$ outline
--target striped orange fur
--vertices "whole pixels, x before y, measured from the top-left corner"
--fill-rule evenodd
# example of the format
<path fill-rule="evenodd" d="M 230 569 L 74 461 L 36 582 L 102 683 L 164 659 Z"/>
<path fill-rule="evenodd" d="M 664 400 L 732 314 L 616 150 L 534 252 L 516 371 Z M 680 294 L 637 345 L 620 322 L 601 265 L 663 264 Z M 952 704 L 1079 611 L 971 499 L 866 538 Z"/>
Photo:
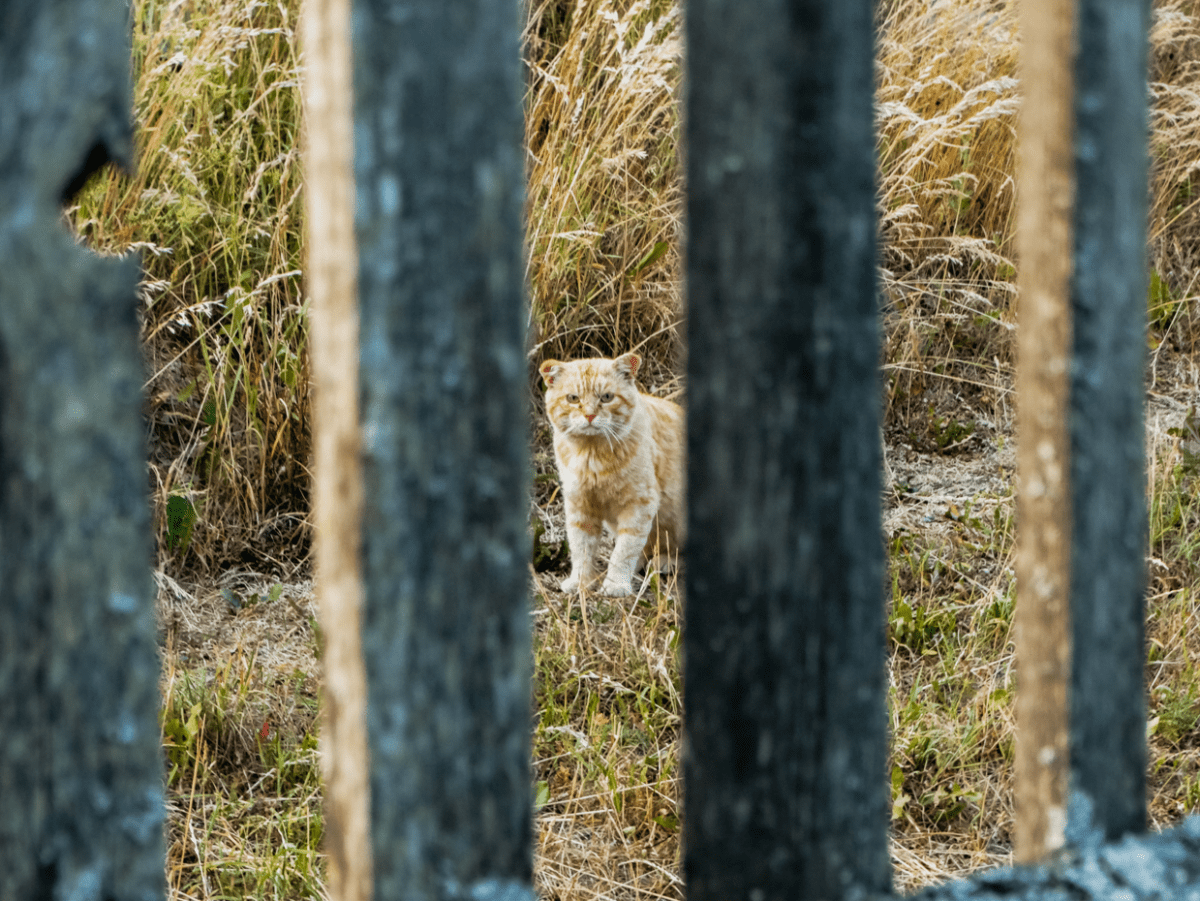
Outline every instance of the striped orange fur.
<path fill-rule="evenodd" d="M 614 359 L 593 358 L 564 362 L 549 359 L 539 368 L 546 386 L 546 409 L 553 428 L 554 450 L 564 496 L 572 567 L 561 587 L 566 593 L 590 586 L 599 575 L 596 560 L 604 524 L 615 533 L 616 541 L 600 591 L 610 597 L 632 594 L 632 576 L 637 566 L 651 560 L 659 569 L 670 567 L 684 538 L 684 411 L 678 404 L 639 392 L 635 378 L 642 359 L 632 352 Z"/>

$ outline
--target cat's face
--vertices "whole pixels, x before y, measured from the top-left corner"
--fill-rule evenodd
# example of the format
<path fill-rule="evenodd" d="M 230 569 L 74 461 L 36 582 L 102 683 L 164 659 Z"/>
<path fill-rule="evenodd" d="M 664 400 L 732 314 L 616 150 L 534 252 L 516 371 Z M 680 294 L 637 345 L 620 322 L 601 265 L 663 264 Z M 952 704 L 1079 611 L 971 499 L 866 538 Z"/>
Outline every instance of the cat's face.
<path fill-rule="evenodd" d="M 628 434 L 638 398 L 635 378 L 640 359 L 636 354 L 626 354 L 616 359 L 594 358 L 563 362 L 548 359 L 540 368 L 546 387 L 546 404 L 549 417 L 556 430 L 575 437 L 606 437 L 612 440 L 620 440 Z"/>

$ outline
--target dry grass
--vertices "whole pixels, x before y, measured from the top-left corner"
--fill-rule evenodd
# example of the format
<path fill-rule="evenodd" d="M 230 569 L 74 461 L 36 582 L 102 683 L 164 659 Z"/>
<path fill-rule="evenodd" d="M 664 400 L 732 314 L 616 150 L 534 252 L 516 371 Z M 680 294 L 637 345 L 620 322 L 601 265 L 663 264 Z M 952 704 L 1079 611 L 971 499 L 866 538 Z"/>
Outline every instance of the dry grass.
<path fill-rule="evenodd" d="M 681 15 L 678 6 L 665 0 L 601 0 L 570 3 L 557 0 L 534 2 L 525 36 L 531 81 L 527 101 L 529 274 L 534 359 L 608 355 L 636 349 L 668 367 L 680 345 L 681 258 L 682 174 L 679 156 L 680 120 L 676 95 L 681 63 Z"/>
<path fill-rule="evenodd" d="M 951 0 L 934 5 L 921 0 L 893 0 L 880 6 L 877 114 L 886 337 L 887 415 L 891 435 L 937 451 L 938 421 L 972 408 L 985 428 L 1008 427 L 1016 298 L 1013 232 L 1015 121 L 1019 105 L 1016 65 L 1019 48 L 1015 4 L 990 0 Z M 1160 0 L 1154 7 L 1150 54 L 1151 182 L 1149 219 L 1151 287 L 1148 303 L 1152 348 L 1175 352 L 1197 350 L 1197 275 L 1200 271 L 1200 163 L 1200 6 L 1192 0 Z"/>
<path fill-rule="evenodd" d="M 185 586 L 159 571 L 159 617 L 164 649 L 162 728 L 167 769 L 167 879 L 171 899 L 259 898 L 282 899 L 322 897 L 324 864 L 320 851 L 323 824 L 317 747 L 318 645 L 312 583 L 284 586 L 256 573 L 227 572 L 215 586 Z"/>
<path fill-rule="evenodd" d="M 148 0 L 134 6 L 135 113 L 137 120 L 137 171 L 132 177 L 110 170 L 88 184 L 71 214 L 76 228 L 92 246 L 108 251 L 141 250 L 145 270 L 142 313 L 152 445 L 150 467 L 159 555 L 174 572 L 218 570 L 241 562 L 289 573 L 306 554 L 309 436 L 306 316 L 302 295 L 299 61 L 295 31 L 297 3 L 266 3 L 253 0 Z"/>
<path fill-rule="evenodd" d="M 140 170 L 134 179 L 107 173 L 84 190 L 72 219 L 93 245 L 114 252 L 140 247 L 148 266 L 143 301 L 165 644 L 164 740 L 171 769 L 168 873 L 174 899 L 321 897 L 319 785 L 312 749 L 318 639 L 306 586 L 276 583 L 305 568 L 309 437 L 298 157 L 297 0 L 138 0 L 134 6 Z M 890 778 L 896 886 L 907 889 L 1009 859 L 1013 722 L 1011 439 L 1015 261 L 1012 248 L 1014 126 L 1018 103 L 1016 4 L 994 0 L 883 0 L 879 9 L 878 106 L 888 465 Z M 637 348 L 648 355 L 653 390 L 676 392 L 681 313 L 680 10 L 671 0 L 530 0 L 526 33 L 531 362 Z M 538 801 L 536 885 L 547 899 L 679 898 L 680 585 L 647 583 L 635 600 L 569 599 L 553 590 L 565 561 L 558 489 L 543 432 L 534 435 L 536 564 L 534 776 Z M 1200 689 L 1196 689 L 1200 426 L 1189 412 L 1200 392 L 1196 352 L 1200 251 L 1200 3 L 1195 0 L 1157 2 L 1152 39 L 1151 331 L 1151 576 L 1148 629 L 1152 823 L 1162 827 L 1200 806 Z"/>
<path fill-rule="evenodd" d="M 1200 6 L 1192 0 L 1177 0 L 1157 4 L 1151 37 L 1151 141 L 1152 188 L 1149 235 L 1152 267 L 1149 315 L 1156 345 L 1164 341 L 1171 350 L 1191 352 L 1196 351 L 1200 314 L 1196 302 L 1200 256 L 1200 138 Z"/>
<path fill-rule="evenodd" d="M 924 2 L 898 0 L 881 13 L 878 62 L 877 117 L 880 166 L 880 206 L 886 338 L 886 406 L 890 430 L 925 449 L 938 450 L 936 415 L 956 415 L 965 409 L 987 410 L 993 425 L 1002 426 L 1010 414 L 1005 396 L 1011 383 L 1015 282 L 1012 242 L 1014 191 L 1015 120 L 1019 104 L 1016 76 L 1017 40 L 1014 5 L 953 0 L 930 8 Z"/>
<path fill-rule="evenodd" d="M 959 483 L 961 494 L 932 496 L 924 492 L 898 499 L 888 518 L 891 599 L 888 628 L 893 850 L 898 888 L 907 889 L 976 869 L 1011 862 L 1009 831 L 1012 823 L 1013 701 L 1015 690 L 1012 620 L 1014 597 L 1012 499 L 968 478 Z"/>
<path fill-rule="evenodd" d="M 679 746 L 681 715 L 678 658 L 681 622 L 678 584 L 647 582 L 635 599 L 624 602 L 590 596 L 582 600 L 560 596 L 548 584 L 557 584 L 558 576 L 539 580 L 536 652 L 534 763 L 539 808 L 536 824 L 537 859 L 536 884 L 544 897 L 565 899 L 589 897 L 682 898 L 679 871 Z"/>
<path fill-rule="evenodd" d="M 1151 822 L 1160 829 L 1200 809 L 1200 681 L 1196 662 L 1200 657 L 1200 609 L 1196 606 L 1200 593 L 1200 530 L 1200 467 L 1200 434 L 1194 406 L 1166 402 L 1158 399 L 1151 410 L 1150 475 L 1150 552 L 1147 633 L 1147 678 L 1151 774 L 1149 808 Z M 1189 402 L 1195 398 L 1198 386 L 1194 378 L 1188 386 Z"/>

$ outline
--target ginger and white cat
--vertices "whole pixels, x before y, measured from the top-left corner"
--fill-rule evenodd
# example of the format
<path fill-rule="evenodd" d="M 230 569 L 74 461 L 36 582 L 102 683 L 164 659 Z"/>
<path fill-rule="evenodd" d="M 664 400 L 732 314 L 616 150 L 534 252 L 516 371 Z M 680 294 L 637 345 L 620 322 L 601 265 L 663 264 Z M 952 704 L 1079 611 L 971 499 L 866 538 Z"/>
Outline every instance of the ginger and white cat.
<path fill-rule="evenodd" d="M 617 537 L 600 591 L 609 597 L 632 594 L 632 576 L 639 562 L 666 568 L 681 546 L 684 534 L 684 410 L 675 403 L 639 392 L 635 379 L 642 358 L 629 352 L 615 359 L 594 358 L 563 362 L 548 359 L 539 369 L 546 385 L 546 409 L 553 428 L 553 444 L 565 502 L 571 573 L 560 585 L 565 593 L 589 586 L 600 575 L 595 563 L 605 522 Z"/>

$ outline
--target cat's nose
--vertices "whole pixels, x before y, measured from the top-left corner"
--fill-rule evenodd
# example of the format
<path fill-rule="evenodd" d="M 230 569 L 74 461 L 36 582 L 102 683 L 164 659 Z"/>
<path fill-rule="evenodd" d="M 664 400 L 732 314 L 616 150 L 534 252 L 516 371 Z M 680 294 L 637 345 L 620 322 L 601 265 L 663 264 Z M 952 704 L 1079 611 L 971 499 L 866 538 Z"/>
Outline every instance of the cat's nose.
<path fill-rule="evenodd" d="M 584 414 L 589 424 L 591 424 L 595 418 L 596 414 Z"/>

